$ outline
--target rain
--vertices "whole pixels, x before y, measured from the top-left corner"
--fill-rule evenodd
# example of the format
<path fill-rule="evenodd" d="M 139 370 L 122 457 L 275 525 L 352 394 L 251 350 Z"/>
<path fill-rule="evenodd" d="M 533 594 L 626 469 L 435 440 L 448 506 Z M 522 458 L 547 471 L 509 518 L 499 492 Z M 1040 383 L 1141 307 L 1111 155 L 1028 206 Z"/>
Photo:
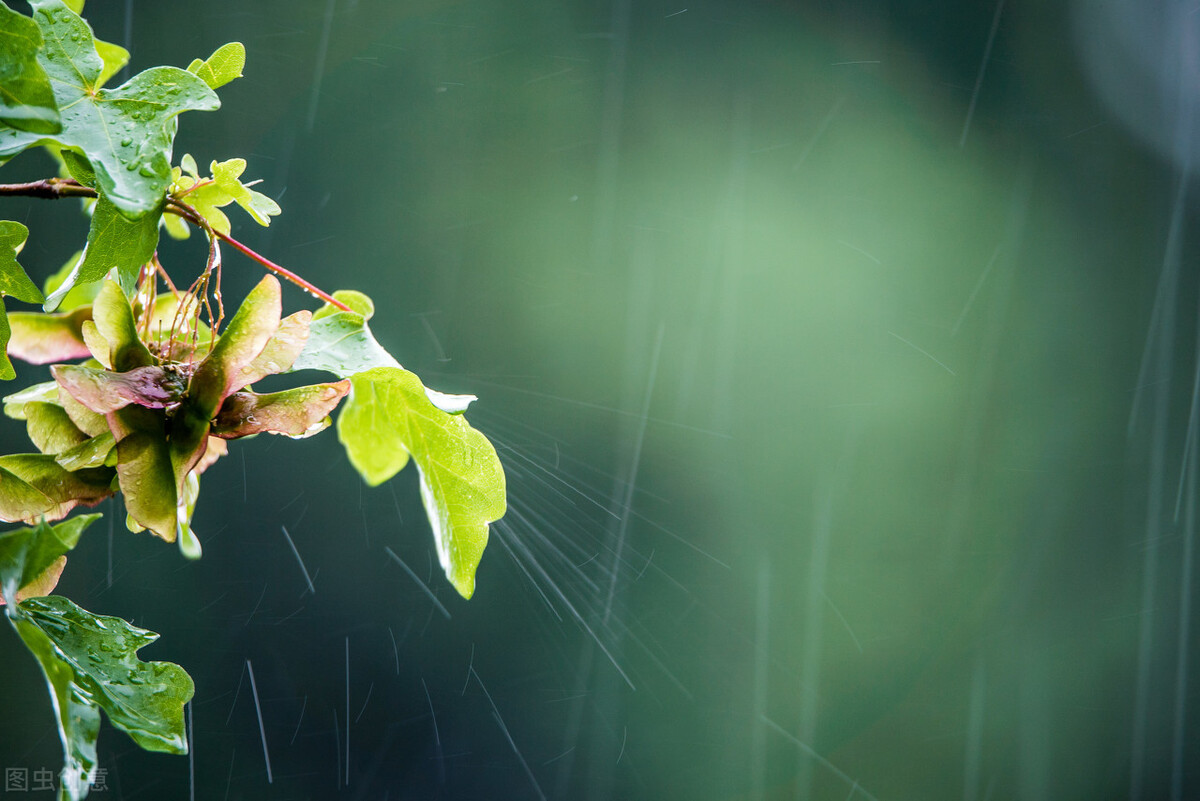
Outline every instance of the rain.
<path fill-rule="evenodd" d="M 283 207 L 269 228 L 234 220 L 238 240 L 324 290 L 358 289 L 374 299 L 373 335 L 429 388 L 477 396 L 465 416 L 494 443 L 507 477 L 508 513 L 491 527 L 473 598 L 464 601 L 444 577 L 412 467 L 372 489 L 348 465 L 333 428 L 305 441 L 255 436 L 207 473 L 192 523 L 204 555 L 193 563 L 149 535 L 126 532 L 120 496 L 96 508 L 109 519 L 80 540 L 56 592 L 162 635 L 141 657 L 182 664 L 197 684 L 187 711 L 188 757 L 145 752 L 106 722 L 98 739 L 104 799 L 653 799 L 811 801 L 1186 799 L 1200 797 L 1194 596 L 1200 453 L 1200 202 L 1192 182 L 1200 154 L 1200 14 L 1176 2 L 909 2 L 537 0 L 307 0 L 90 3 L 84 10 L 98 37 L 131 49 L 129 75 L 158 64 L 184 65 L 232 40 L 246 44 L 244 77 L 222 88 L 220 111 L 181 117 L 174 161 L 247 159 L 245 178 Z M 2 626 L 0 767 L 57 770 L 62 758 L 42 675 Z M 1 197 L 1 215 L 31 229 L 21 262 L 37 282 L 64 264 L 87 231 L 77 203 Z M 225 248 L 222 293 L 231 310 L 262 276 L 261 266 Z M 187 285 L 209 255 L 199 237 L 160 245 L 161 262 Z M 9 183 L 52 175 L 51 161 L 23 155 L 3 167 Z M 21 423 L 4 420 L 4 454 L 29 449 Z M 20 364 L 9 393 L 46 379 L 42 369 Z M 288 285 L 285 314 L 320 303 Z"/>

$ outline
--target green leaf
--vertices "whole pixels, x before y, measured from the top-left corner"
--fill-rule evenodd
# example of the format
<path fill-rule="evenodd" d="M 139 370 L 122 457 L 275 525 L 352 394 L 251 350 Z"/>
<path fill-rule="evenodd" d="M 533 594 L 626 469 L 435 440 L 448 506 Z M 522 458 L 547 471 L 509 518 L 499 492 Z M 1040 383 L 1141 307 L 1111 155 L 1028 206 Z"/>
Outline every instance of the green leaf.
<path fill-rule="evenodd" d="M 99 281 L 107 275 L 110 269 L 115 268 L 118 281 L 127 297 L 134 294 L 141 269 L 151 258 L 158 244 L 160 210 L 146 214 L 134 220 L 129 219 L 119 212 L 116 206 L 102 194 L 98 199 L 92 215 L 86 247 L 82 259 L 46 300 L 45 311 L 53 311 L 67 294 L 78 285 L 84 285 Z"/>
<path fill-rule="evenodd" d="M 58 387 L 56 382 L 50 381 L 36 384 L 4 397 L 2 401 L 4 405 L 4 414 L 12 419 L 23 420 L 27 419 L 25 413 L 25 405 L 31 402 L 39 402 L 58 403 Z"/>
<path fill-rule="evenodd" d="M 105 416 L 91 410 L 75 399 L 67 392 L 58 392 L 55 397 L 57 402 L 64 410 L 78 428 L 91 438 L 110 431 L 109 426 Z"/>
<path fill-rule="evenodd" d="M 93 319 L 96 330 L 107 346 L 109 359 L 108 363 L 115 371 L 122 372 L 156 363 L 154 357 L 140 339 L 129 300 L 115 282 L 105 281 L 93 304 Z M 86 326 L 82 329 L 86 339 Z"/>
<path fill-rule="evenodd" d="M 338 290 L 333 293 L 333 297 L 354 312 L 362 316 L 365 321 L 371 319 L 375 311 L 374 302 L 365 294 L 355 290 Z M 336 306 L 326 303 L 312 316 L 317 319 L 344 311 Z"/>
<path fill-rule="evenodd" d="M 56 150 L 71 178 L 84 186 L 95 188 L 95 172 L 85 157 L 74 150 L 49 146 Z"/>
<path fill-rule="evenodd" d="M 246 167 L 246 161 L 240 157 L 223 162 L 213 161 L 210 166 L 213 178 L 197 183 L 195 188 L 187 192 L 185 199 L 202 216 L 207 220 L 213 229 L 225 234 L 230 232 L 229 219 L 218 209 L 236 201 L 255 221 L 264 226 L 269 225 L 269 217 L 280 215 L 281 208 L 269 197 L 251 189 L 241 183 L 240 178 Z"/>
<path fill-rule="evenodd" d="M 72 448 L 63 451 L 55 455 L 55 461 L 67 471 L 75 471 L 88 468 L 96 468 L 104 466 L 115 466 L 116 462 L 115 445 L 115 439 L 111 433 L 107 431 L 90 438 Z"/>
<path fill-rule="evenodd" d="M 342 378 L 347 378 L 364 371 L 379 367 L 402 367 L 375 339 L 367 324 L 374 311 L 374 304 L 366 294 L 352 290 L 339 290 L 333 293 L 333 297 L 351 308 L 349 313 L 327 303 L 314 313 L 305 347 L 293 364 L 291 370 L 313 369 L 332 373 Z M 425 388 L 426 395 L 436 408 L 451 414 L 461 414 L 477 397 L 473 395 L 452 395 Z"/>
<path fill-rule="evenodd" d="M 61 131 L 59 112 L 48 76 L 38 61 L 38 55 L 43 43 L 42 36 L 35 21 L 0 3 L 0 108 L 0 122 L 20 130 L 38 134 L 52 134 Z"/>
<path fill-rule="evenodd" d="M 18 632 L 44 670 L 59 717 L 59 726 L 69 769 L 63 777 L 64 786 L 78 781 L 79 794 L 67 797 L 82 798 L 86 793 L 86 780 L 95 764 L 94 746 L 98 730 L 100 708 L 112 724 L 127 733 L 144 750 L 177 754 L 187 753 L 188 746 L 184 723 L 184 706 L 194 695 L 194 684 L 186 672 L 176 664 L 165 662 L 142 662 L 135 653 L 158 638 L 158 634 L 133 626 L 118 617 L 94 615 L 59 595 L 24 600 L 10 616 Z"/>
<path fill-rule="evenodd" d="M 245 63 L 246 50 L 243 44 L 239 42 L 231 42 L 220 47 L 206 60 L 195 59 L 187 66 L 187 71 L 197 75 L 212 89 L 216 89 L 241 76 Z"/>
<path fill-rule="evenodd" d="M 99 76 L 96 82 L 98 86 L 106 85 L 109 79 L 121 70 L 130 61 L 130 53 L 123 47 L 97 39 L 95 43 L 96 50 L 101 59 L 103 65 Z"/>
<path fill-rule="evenodd" d="M 48 519 L 60 519 L 78 504 L 93 505 L 110 496 L 112 471 L 104 469 L 68 471 L 57 463 L 53 455 L 43 454 L 13 454 L 0 457 L 0 519 L 12 522 L 19 521 L 31 522 L 43 515 Z"/>
<path fill-rule="evenodd" d="M 353 465 L 371 487 L 389 479 L 406 464 L 410 455 L 417 462 L 422 499 L 432 527 L 440 562 L 449 581 L 463 597 L 470 598 L 474 590 L 474 575 L 488 539 L 488 524 L 502 517 L 506 509 L 505 476 L 492 444 L 462 417 L 445 413 L 433 405 L 416 375 L 397 367 L 379 367 L 351 377 L 352 392 L 337 422 L 338 435 Z"/>
<path fill-rule="evenodd" d="M 116 471 L 128 514 L 142 526 L 168 542 L 175 542 L 177 534 L 178 489 L 162 413 L 136 406 L 131 406 L 111 413 L 107 417 L 113 434 L 116 439 L 118 459 Z"/>
<path fill-rule="evenodd" d="M 28 303 L 38 303 L 43 300 L 42 293 L 30 279 L 24 270 L 16 261 L 16 256 L 26 241 L 28 234 L 28 229 L 20 223 L 9 221 L 0 221 L 0 295 L 9 296 Z"/>
<path fill-rule="evenodd" d="M 71 449 L 89 438 L 78 429 L 62 407 L 56 403 L 34 401 L 24 404 L 24 412 L 27 424 L 27 432 L 32 442 L 42 453 L 56 454 Z"/>
<path fill-rule="evenodd" d="M 98 189 L 126 216 L 135 218 L 155 211 L 160 206 L 171 176 L 170 163 L 176 116 L 186 110 L 214 110 L 220 106 L 217 96 L 199 77 L 175 67 L 156 67 L 140 73 L 116 89 L 101 88 L 103 80 L 114 64 L 111 54 L 108 66 L 99 53 L 90 26 L 58 0 L 32 0 L 34 17 L 46 45 L 37 58 L 51 81 L 62 124 L 61 133 L 41 135 L 6 127 L 0 130 L 0 160 L 47 140 L 82 151 L 95 170 Z"/>
<path fill-rule="evenodd" d="M 90 306 L 100 289 L 99 285 L 95 283 L 78 285 L 61 300 L 57 308 L 59 312 L 67 312 L 85 306 Z M 83 255 L 83 251 L 76 251 L 59 269 L 45 280 L 42 291 L 48 296 L 55 292 L 75 269 Z"/>
<path fill-rule="evenodd" d="M 311 369 L 329 372 L 341 378 L 348 378 L 357 373 L 377 367 L 400 367 L 399 363 L 376 341 L 363 315 L 355 312 L 340 311 L 322 314 L 323 309 L 315 313 L 309 328 L 308 338 L 304 348 L 292 366 L 291 371 Z"/>
<path fill-rule="evenodd" d="M 248 366 L 245 377 L 248 385 L 252 384 L 269 375 L 285 372 L 290 369 L 306 344 L 311 314 L 306 309 L 282 319 L 278 328 L 268 341 L 261 352 Z"/>
<path fill-rule="evenodd" d="M 28 277 L 16 258 L 28 235 L 28 229 L 20 223 L 9 221 L 0 221 L 0 295 L 8 295 L 27 302 L 34 303 L 41 301 L 41 292 Z M 8 357 L 7 348 L 12 333 L 6 312 L 0 306 L 0 379 L 9 380 L 15 377 L 15 371 Z"/>
<path fill-rule="evenodd" d="M 0 534 L 0 602 L 11 602 L 23 600 L 21 590 L 29 585 L 61 557 L 74 548 L 82 532 L 102 515 L 93 514 L 80 516 L 53 525 L 43 521 L 33 528 L 23 528 Z"/>
<path fill-rule="evenodd" d="M 257 372 L 254 363 L 280 327 L 281 293 L 279 282 L 269 274 L 249 293 L 207 357 L 198 366 L 191 380 L 188 402 L 195 410 L 197 415 L 206 420 L 211 419 L 227 396 L 256 379 Z"/>
<path fill-rule="evenodd" d="M 46 679 L 54 709 L 57 715 L 58 730 L 64 753 L 64 763 L 60 777 L 60 798 L 69 801 L 80 801 L 85 798 L 97 765 L 96 743 L 100 725 L 100 710 L 78 686 L 75 673 L 67 662 L 59 659 L 55 643 L 39 626 L 27 619 L 24 614 L 9 612 L 10 622 L 40 666 Z"/>

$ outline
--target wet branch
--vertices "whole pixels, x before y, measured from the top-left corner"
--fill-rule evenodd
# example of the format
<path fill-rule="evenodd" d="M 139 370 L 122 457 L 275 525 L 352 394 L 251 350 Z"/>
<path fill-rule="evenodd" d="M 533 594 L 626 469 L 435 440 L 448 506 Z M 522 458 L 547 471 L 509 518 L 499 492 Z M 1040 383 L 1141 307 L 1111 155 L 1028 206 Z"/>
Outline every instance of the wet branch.
<path fill-rule="evenodd" d="M 212 229 L 195 209 L 181 200 L 167 198 L 165 211 L 183 218 L 193 225 L 214 235 L 263 267 L 329 304 L 345 311 L 353 310 L 303 278 L 262 255 L 228 235 Z M 72 179 L 50 178 L 32 182 L 12 184 L 0 184 L 0 196 L 19 196 L 49 199 L 78 198 L 97 198 L 99 193 L 94 189 L 82 185 Z"/>

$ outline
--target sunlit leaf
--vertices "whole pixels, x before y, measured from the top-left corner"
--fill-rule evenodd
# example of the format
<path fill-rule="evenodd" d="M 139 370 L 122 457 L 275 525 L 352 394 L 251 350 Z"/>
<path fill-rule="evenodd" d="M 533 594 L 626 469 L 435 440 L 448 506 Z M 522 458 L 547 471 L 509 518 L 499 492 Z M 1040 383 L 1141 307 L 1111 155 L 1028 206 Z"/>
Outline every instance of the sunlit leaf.
<path fill-rule="evenodd" d="M 248 386 L 269 375 L 284 372 L 290 369 L 302 351 L 307 341 L 311 313 L 305 310 L 293 314 L 282 319 L 278 328 L 268 341 L 259 355 L 254 358 L 248 367 L 246 375 Z"/>
<path fill-rule="evenodd" d="M 58 392 L 55 397 L 57 402 L 64 410 L 78 428 L 90 437 L 97 436 L 110 430 L 105 416 L 89 409 L 66 392 Z"/>
<path fill-rule="evenodd" d="M 240 178 L 246 167 L 246 161 L 240 157 L 223 162 L 212 161 L 211 166 L 212 178 L 198 183 L 195 189 L 187 193 L 184 199 L 219 232 L 226 234 L 230 232 L 230 221 L 219 209 L 236 201 L 255 221 L 264 226 L 269 225 L 269 217 L 281 214 L 279 206 L 269 197 L 249 188 L 241 183 Z"/>
<path fill-rule="evenodd" d="M 205 60 L 196 59 L 187 67 L 187 71 L 197 75 L 212 89 L 216 89 L 241 76 L 246 54 L 245 47 L 239 41 L 224 44 Z"/>
<path fill-rule="evenodd" d="M 25 404 L 32 402 L 39 402 L 58 403 L 58 386 L 56 382 L 50 381 L 33 385 L 3 398 L 4 414 L 12 419 L 25 420 Z"/>
<path fill-rule="evenodd" d="M 373 317 L 375 310 L 374 304 L 370 297 L 363 293 L 355 290 L 338 290 L 333 293 L 334 298 L 367 321 Z M 317 319 L 345 311 L 336 306 L 326 303 L 312 316 Z"/>
<path fill-rule="evenodd" d="M 82 324 L 91 319 L 91 307 L 83 307 L 64 314 L 52 314 L 28 312 L 14 312 L 9 315 L 11 337 L 8 348 L 9 355 L 33 364 L 45 364 L 89 357 L 90 352 L 82 336 Z"/>
<path fill-rule="evenodd" d="M 38 55 L 43 43 L 37 24 L 31 19 L 0 3 L 0 78 L 0 121 L 16 129 L 37 134 L 52 134 L 61 131 L 58 109 L 48 75 L 38 61 Z"/>
<path fill-rule="evenodd" d="M 269 394 L 258 394 L 247 392 L 234 393 L 226 399 L 213 423 L 212 434 L 228 440 L 260 433 L 282 434 L 297 438 L 309 436 L 318 433 L 328 426 L 328 416 L 350 389 L 350 381 L 345 380 L 335 383 L 306 386 Z"/>
<path fill-rule="evenodd" d="M 176 127 L 173 119 L 185 110 L 215 110 L 220 104 L 214 92 L 198 77 L 176 67 L 157 67 L 140 73 L 116 89 L 101 88 L 105 75 L 117 62 L 110 48 L 108 65 L 99 53 L 90 26 L 59 0 L 32 0 L 33 16 L 45 43 L 37 59 L 49 78 L 61 116 L 62 131 L 54 134 L 37 134 L 6 127 L 0 129 L 0 160 L 46 140 L 83 151 L 96 172 L 97 188 L 131 219 L 158 210 L 170 179 L 171 149 Z"/>
<path fill-rule="evenodd" d="M 506 509 L 504 473 L 492 444 L 462 417 L 445 413 L 430 402 L 418 377 L 400 368 L 382 366 L 351 377 L 352 392 L 337 422 L 338 435 L 351 461 L 367 483 L 374 486 L 390 478 L 405 465 L 410 455 L 418 465 L 422 499 L 432 527 L 440 561 L 448 579 L 463 597 L 469 598 L 474 592 L 474 574 L 488 539 L 488 524 L 502 517 Z"/>
<path fill-rule="evenodd" d="M 116 44 L 96 39 L 95 44 L 96 50 L 101 59 L 103 65 L 97 81 L 98 86 L 105 86 L 109 79 L 118 73 L 130 60 L 130 53 L 124 48 Z"/>
<path fill-rule="evenodd" d="M 42 300 L 40 291 L 30 279 L 17 261 L 16 256 L 28 236 L 28 229 L 20 223 L 9 221 L 0 221 L 0 296 L 11 296 L 26 302 L 36 303 Z M 11 335 L 11 328 L 5 311 L 0 306 L 0 379 L 8 380 L 15 377 L 15 371 L 8 357 L 7 348 Z"/>

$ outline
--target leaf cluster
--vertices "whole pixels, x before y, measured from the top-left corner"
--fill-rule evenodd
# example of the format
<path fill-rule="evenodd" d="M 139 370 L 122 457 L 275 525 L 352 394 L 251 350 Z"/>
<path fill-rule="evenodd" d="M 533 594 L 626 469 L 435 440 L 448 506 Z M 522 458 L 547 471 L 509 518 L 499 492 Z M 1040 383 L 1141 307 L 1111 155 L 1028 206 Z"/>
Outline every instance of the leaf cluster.
<path fill-rule="evenodd" d="M 329 295 L 236 241 L 226 208 L 236 205 L 261 226 L 281 213 L 277 202 L 242 179 L 248 163 L 240 158 L 211 161 L 206 176 L 190 154 L 174 163 L 173 148 L 180 113 L 219 109 L 217 89 L 243 74 L 246 49 L 235 41 L 183 69 L 166 66 L 144 70 L 114 89 L 106 84 L 130 59 L 125 49 L 95 39 L 77 0 L 31 0 L 32 17 L 0 4 L 0 163 L 33 149 L 46 149 L 59 163 L 61 175 L 31 184 L 0 185 L 0 194 L 84 198 L 90 215 L 85 246 L 39 288 L 18 261 L 29 232 L 21 223 L 0 220 L 0 295 L 42 308 L 0 313 L 0 380 L 16 376 L 9 356 L 50 368 L 50 379 L 4 397 L 4 414 L 23 423 L 33 447 L 30 453 L 0 455 L 0 520 L 29 525 L 0 535 L 0 601 L 10 622 L 43 669 L 58 714 L 65 766 L 60 799 L 83 799 L 94 776 L 100 711 L 145 749 L 186 752 L 182 708 L 194 690 L 186 673 L 175 664 L 138 661 L 135 652 L 158 636 L 50 595 L 78 539 L 99 514 L 67 515 L 119 494 L 125 503 L 128 529 L 176 543 L 189 559 L 201 556 L 201 539 L 191 527 L 203 473 L 225 455 L 232 440 L 269 433 L 302 440 L 326 429 L 340 404 L 336 431 L 351 464 L 371 487 L 389 480 L 412 460 L 443 572 L 460 595 L 471 598 L 490 523 L 505 513 L 505 476 L 492 444 L 463 417 L 474 396 L 448 395 L 427 388 L 376 340 L 369 326 L 375 304 L 363 293 L 344 289 Z M 281 286 L 273 274 L 263 278 L 227 321 L 221 291 L 223 244 L 327 301 L 321 308 L 284 314 Z M 190 281 L 175 281 L 156 253 L 162 228 L 179 238 L 197 228 L 208 242 L 207 257 Z M 302 370 L 330 372 L 332 380 L 265 394 L 254 389 L 265 377 Z"/>

